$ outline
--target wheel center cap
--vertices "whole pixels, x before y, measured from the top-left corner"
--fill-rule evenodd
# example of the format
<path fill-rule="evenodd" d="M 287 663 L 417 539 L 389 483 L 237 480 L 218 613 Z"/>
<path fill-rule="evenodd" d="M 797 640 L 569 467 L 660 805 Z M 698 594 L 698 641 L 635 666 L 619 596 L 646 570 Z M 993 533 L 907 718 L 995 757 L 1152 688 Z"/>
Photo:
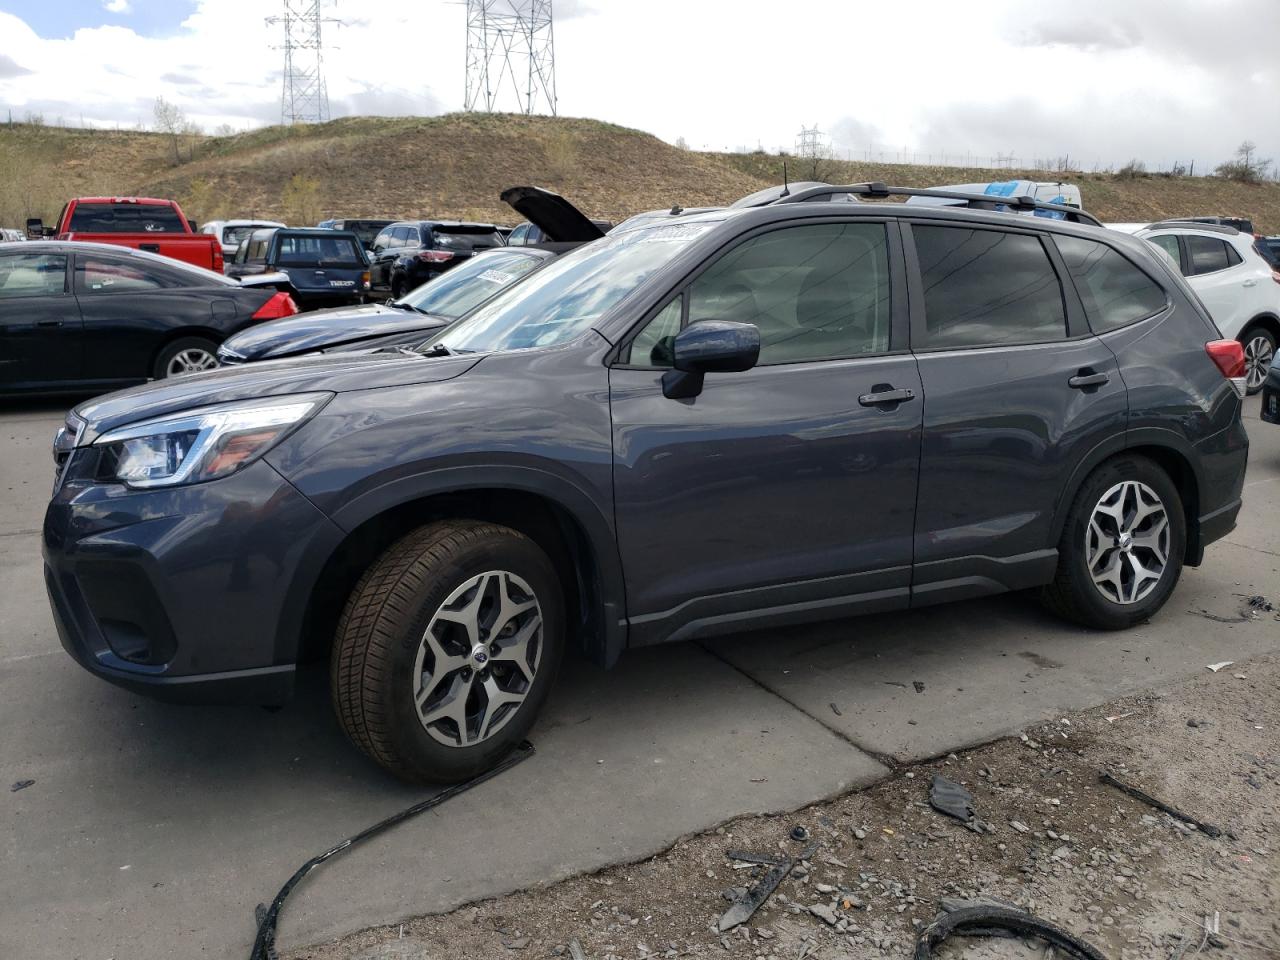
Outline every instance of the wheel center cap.
<path fill-rule="evenodd" d="M 477 666 L 482 667 L 488 663 L 490 656 L 487 648 L 483 645 L 477 645 L 471 652 L 470 656 L 472 660 Z"/>
<path fill-rule="evenodd" d="M 1133 543 L 1133 537 L 1131 533 L 1126 532 L 1121 534 L 1117 542 L 1117 546 L 1124 552 L 1128 552 L 1131 550 Z"/>

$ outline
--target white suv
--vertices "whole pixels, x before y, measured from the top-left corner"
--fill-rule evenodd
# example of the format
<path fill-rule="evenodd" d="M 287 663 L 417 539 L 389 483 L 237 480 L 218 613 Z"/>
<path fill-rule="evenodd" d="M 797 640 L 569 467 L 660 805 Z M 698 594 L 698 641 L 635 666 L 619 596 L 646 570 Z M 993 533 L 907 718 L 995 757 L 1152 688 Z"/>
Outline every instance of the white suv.
<path fill-rule="evenodd" d="M 1257 249 L 1257 240 L 1253 235 L 1225 226 L 1183 221 L 1161 221 L 1135 231 L 1135 235 L 1154 243 L 1166 252 L 1204 303 L 1223 335 L 1238 340 L 1245 348 L 1248 392 L 1252 394 L 1260 389 L 1270 369 L 1280 337 L 1280 275 Z"/>

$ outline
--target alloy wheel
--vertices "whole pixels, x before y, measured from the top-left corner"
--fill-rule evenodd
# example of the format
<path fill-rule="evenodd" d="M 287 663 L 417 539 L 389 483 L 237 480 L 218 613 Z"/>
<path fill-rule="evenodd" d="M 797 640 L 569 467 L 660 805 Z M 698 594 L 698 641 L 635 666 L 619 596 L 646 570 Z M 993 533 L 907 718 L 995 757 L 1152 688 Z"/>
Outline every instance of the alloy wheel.
<path fill-rule="evenodd" d="M 178 376 L 213 369 L 219 365 L 215 355 L 204 349 L 196 347 L 180 351 L 170 360 L 166 368 L 166 377 Z"/>
<path fill-rule="evenodd" d="M 1094 507 L 1085 534 L 1085 556 L 1091 578 L 1099 592 L 1110 601 L 1125 605 L 1141 602 L 1157 587 L 1168 564 L 1171 536 L 1169 519 L 1163 502 L 1151 487 L 1139 481 L 1122 481 L 1106 491 Z"/>
<path fill-rule="evenodd" d="M 1247 388 L 1252 391 L 1260 387 L 1268 374 L 1274 358 L 1274 348 L 1269 338 L 1261 335 L 1255 335 L 1245 345 L 1245 352 L 1247 383 Z"/>
<path fill-rule="evenodd" d="M 421 722 L 432 739 L 451 747 L 470 747 L 490 738 L 513 718 L 531 690 L 541 657 L 543 617 L 536 596 L 526 581 L 508 571 L 489 571 L 468 579 L 450 594 L 431 618 L 420 644 L 412 676 L 414 704 Z"/>

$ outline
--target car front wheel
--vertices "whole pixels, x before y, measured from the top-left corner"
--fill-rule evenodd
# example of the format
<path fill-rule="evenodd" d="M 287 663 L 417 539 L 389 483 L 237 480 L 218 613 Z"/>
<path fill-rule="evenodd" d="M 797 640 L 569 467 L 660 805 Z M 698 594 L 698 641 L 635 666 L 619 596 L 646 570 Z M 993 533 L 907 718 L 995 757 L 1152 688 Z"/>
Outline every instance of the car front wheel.
<path fill-rule="evenodd" d="M 1121 455 L 1099 466 L 1083 484 L 1070 510 L 1059 545 L 1058 569 L 1054 580 L 1042 593 L 1048 608 L 1070 620 L 1099 629 L 1121 629 L 1140 623 L 1159 611 L 1173 591 L 1180 576 L 1186 541 L 1186 524 L 1182 504 L 1176 486 L 1158 465 L 1143 456 Z"/>
<path fill-rule="evenodd" d="M 355 745 L 393 774 L 410 782 L 453 782 L 473 777 L 492 766 L 527 734 L 555 679 L 565 642 L 562 589 L 550 560 L 532 541 L 512 529 L 475 521 L 444 521 L 423 526 L 388 549 L 359 580 L 339 621 L 331 666 L 332 696 L 341 725 Z"/>

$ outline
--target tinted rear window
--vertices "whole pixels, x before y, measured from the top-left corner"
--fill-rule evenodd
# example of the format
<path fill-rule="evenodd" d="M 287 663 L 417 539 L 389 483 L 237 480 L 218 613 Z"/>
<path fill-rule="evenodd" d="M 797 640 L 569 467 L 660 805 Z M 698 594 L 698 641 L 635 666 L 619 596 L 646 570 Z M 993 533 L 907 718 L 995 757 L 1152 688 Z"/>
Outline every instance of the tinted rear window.
<path fill-rule="evenodd" d="M 343 221 L 342 229 L 353 232 L 362 245 L 371 245 L 382 229 L 388 225 L 388 221 L 371 221 L 350 220 Z"/>
<path fill-rule="evenodd" d="M 1062 339 L 1066 336 L 1066 319 L 1061 287 L 1048 256 L 1036 235 L 950 227 L 916 225 L 912 227 L 922 275 L 926 312 L 925 347 L 935 349 L 1043 342 Z"/>
<path fill-rule="evenodd" d="M 1097 333 L 1109 331 L 1154 314 L 1163 309 L 1167 302 L 1164 290 L 1142 271 L 1115 250 L 1101 243 L 1074 237 L 1056 236 L 1055 240 L 1082 301 L 1092 329 Z"/>
<path fill-rule="evenodd" d="M 69 226 L 69 231 L 99 233 L 124 232 L 155 232 L 186 233 L 186 227 L 174 209 L 168 206 L 124 203 L 80 203 L 74 208 Z"/>
<path fill-rule="evenodd" d="M 282 266 L 348 266 L 353 268 L 363 266 L 365 262 L 356 242 L 352 237 L 325 237 L 313 235 L 286 235 L 279 237 L 276 262 Z"/>
<path fill-rule="evenodd" d="M 469 250 L 474 249 L 484 249 L 505 244 L 503 239 L 497 231 L 489 227 L 447 226 L 437 226 L 432 229 L 434 246 L 441 249 Z M 525 242 L 534 242 L 531 239 Z"/>

